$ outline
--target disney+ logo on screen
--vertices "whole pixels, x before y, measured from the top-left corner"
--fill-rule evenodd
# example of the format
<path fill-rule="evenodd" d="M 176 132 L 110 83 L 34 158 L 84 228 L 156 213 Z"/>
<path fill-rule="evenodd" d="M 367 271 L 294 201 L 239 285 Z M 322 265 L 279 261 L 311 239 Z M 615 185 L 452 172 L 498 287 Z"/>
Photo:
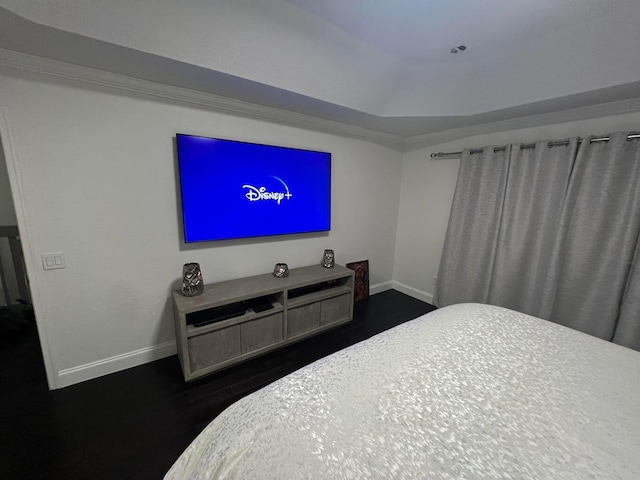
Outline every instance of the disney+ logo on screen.
<path fill-rule="evenodd" d="M 269 176 L 275 179 L 283 185 L 285 191 L 279 191 L 275 189 L 271 191 L 267 190 L 267 187 L 263 186 L 257 187 L 245 183 L 241 188 L 246 189 L 245 196 L 250 202 L 263 201 L 276 201 L 279 206 L 283 199 L 289 200 L 293 195 L 290 191 L 288 186 L 281 178 L 271 175 Z M 276 188 L 280 188 L 279 184 Z"/>

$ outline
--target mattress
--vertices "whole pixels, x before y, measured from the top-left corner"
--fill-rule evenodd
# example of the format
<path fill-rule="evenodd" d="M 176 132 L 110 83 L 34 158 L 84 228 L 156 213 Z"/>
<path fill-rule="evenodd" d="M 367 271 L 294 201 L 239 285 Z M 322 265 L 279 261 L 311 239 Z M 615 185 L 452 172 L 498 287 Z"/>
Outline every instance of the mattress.
<path fill-rule="evenodd" d="M 461 304 L 439 309 L 313 363 L 236 402 L 211 422 L 176 461 L 165 479 L 497 479 L 640 479 L 640 353 L 525 314 L 494 306 L 474 304 Z"/>

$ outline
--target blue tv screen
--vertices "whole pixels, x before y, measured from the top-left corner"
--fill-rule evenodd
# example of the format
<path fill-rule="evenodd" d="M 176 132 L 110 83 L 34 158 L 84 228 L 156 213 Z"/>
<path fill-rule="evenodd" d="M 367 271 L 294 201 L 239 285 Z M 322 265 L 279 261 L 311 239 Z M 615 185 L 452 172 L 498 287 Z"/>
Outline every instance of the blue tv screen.
<path fill-rule="evenodd" d="M 180 134 L 176 134 L 185 243 L 309 232 L 330 231 L 331 195 L 331 153 Z"/>

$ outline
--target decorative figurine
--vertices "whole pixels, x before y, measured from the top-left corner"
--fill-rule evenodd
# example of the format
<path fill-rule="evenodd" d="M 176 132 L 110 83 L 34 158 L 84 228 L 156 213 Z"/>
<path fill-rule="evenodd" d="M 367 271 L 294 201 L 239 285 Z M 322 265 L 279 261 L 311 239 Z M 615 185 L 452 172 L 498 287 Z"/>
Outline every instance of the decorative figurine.
<path fill-rule="evenodd" d="M 198 263 L 193 262 L 184 264 L 183 271 L 182 293 L 184 296 L 191 297 L 202 294 L 204 289 L 204 284 L 200 267 Z"/>
<path fill-rule="evenodd" d="M 335 255 L 333 250 L 331 249 L 325 249 L 324 251 L 322 260 L 321 265 L 326 268 L 333 268 L 335 264 Z"/>
<path fill-rule="evenodd" d="M 274 277 L 279 278 L 283 278 L 288 277 L 289 273 L 289 269 L 287 264 L 285 263 L 276 263 L 274 268 L 273 275 Z"/>

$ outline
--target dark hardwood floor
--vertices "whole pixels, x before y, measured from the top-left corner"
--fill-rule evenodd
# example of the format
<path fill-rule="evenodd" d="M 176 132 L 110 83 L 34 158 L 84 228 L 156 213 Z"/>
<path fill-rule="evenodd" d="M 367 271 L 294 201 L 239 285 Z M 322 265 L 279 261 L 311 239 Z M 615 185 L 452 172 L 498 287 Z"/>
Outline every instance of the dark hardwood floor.
<path fill-rule="evenodd" d="M 236 400 L 313 361 L 434 309 L 434 307 L 395 291 L 386 291 L 357 304 L 353 322 L 302 342 L 292 345 L 191 383 L 184 383 L 176 356 L 55 391 L 48 391 L 35 325 L 24 331 L 0 338 L 0 479 L 161 479 L 176 459 L 201 430 L 214 418 Z"/>

